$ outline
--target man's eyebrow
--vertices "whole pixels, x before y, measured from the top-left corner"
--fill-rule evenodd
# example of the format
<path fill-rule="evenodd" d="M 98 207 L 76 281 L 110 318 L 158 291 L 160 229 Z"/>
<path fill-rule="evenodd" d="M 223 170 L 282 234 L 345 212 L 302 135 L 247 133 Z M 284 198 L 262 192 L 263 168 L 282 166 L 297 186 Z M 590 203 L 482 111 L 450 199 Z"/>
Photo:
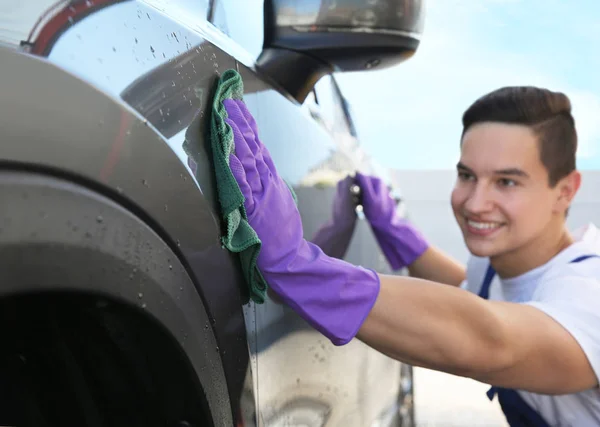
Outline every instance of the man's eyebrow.
<path fill-rule="evenodd" d="M 458 162 L 456 166 L 458 170 L 464 170 L 470 172 L 472 172 L 472 169 L 468 167 L 461 162 Z"/>
<path fill-rule="evenodd" d="M 520 169 L 516 168 L 505 168 L 507 169 L 502 169 L 494 171 L 495 174 L 500 175 L 504 175 L 517 176 L 521 177 L 528 178 L 529 176 L 526 172 Z"/>

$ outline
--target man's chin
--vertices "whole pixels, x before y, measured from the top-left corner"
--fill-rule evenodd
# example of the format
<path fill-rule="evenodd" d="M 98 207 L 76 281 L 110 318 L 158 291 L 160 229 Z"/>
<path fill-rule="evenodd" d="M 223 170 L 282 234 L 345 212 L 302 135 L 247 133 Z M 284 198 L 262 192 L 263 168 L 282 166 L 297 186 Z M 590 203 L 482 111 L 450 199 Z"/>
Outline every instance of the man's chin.
<path fill-rule="evenodd" d="M 497 255 L 501 252 L 497 245 L 491 242 L 473 241 L 470 239 L 465 239 L 465 243 L 471 255 L 478 257 L 491 257 Z"/>

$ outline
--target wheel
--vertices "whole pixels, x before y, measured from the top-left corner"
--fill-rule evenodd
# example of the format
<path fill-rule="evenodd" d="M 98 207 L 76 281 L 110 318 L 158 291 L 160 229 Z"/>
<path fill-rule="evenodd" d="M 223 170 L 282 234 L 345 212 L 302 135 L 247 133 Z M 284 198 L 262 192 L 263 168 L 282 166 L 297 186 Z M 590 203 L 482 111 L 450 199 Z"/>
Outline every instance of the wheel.
<path fill-rule="evenodd" d="M 0 425 L 37 426 L 159 427 L 166 426 L 188 427 L 204 425 L 208 417 L 202 410 L 201 399 L 177 348 L 171 344 L 172 339 L 143 312 L 99 296 L 54 291 L 47 293 L 19 295 L 0 299 L 0 377 L 3 386 L 0 392 Z"/>

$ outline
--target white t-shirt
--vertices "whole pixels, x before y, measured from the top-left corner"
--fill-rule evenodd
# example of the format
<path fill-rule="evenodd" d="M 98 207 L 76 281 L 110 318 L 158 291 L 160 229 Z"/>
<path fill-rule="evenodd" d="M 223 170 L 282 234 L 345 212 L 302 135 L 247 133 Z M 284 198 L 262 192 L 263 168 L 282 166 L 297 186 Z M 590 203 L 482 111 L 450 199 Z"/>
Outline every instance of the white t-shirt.
<path fill-rule="evenodd" d="M 600 258 L 592 258 L 576 263 L 569 262 L 582 255 L 600 254 L 600 231 L 592 223 L 574 232 L 576 242 L 558 254 L 546 264 L 517 277 L 502 280 L 496 275 L 491 284 L 488 299 L 529 304 L 541 310 L 553 318 L 569 331 L 582 347 L 598 378 L 600 379 Z M 600 426 L 600 388 L 574 394 L 554 396 L 519 391 L 521 397 L 552 426 L 572 426 L 577 427 Z M 476 294 L 480 291 L 489 263 L 489 258 L 471 257 L 467 264 L 467 278 L 462 287 Z"/>

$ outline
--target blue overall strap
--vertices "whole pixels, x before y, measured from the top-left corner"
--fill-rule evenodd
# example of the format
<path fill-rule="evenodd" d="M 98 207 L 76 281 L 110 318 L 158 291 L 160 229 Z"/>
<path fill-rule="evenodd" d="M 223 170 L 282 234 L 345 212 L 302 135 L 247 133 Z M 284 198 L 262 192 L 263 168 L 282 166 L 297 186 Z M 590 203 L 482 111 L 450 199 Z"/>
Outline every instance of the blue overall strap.
<path fill-rule="evenodd" d="M 489 297 L 489 290 L 493 279 L 496 273 L 494 269 L 490 263 L 487 270 L 482 284 L 478 295 L 484 299 L 488 299 Z"/>
<path fill-rule="evenodd" d="M 486 393 L 491 401 L 496 393 L 503 412 L 510 427 L 550 427 L 550 424 L 521 397 L 517 391 L 511 389 L 507 389 L 499 387 L 493 387 Z"/>
<path fill-rule="evenodd" d="M 576 263 L 584 261 L 590 258 L 600 258 L 600 255 L 594 254 L 586 254 L 588 255 L 583 255 L 576 258 L 570 261 L 570 263 Z"/>

